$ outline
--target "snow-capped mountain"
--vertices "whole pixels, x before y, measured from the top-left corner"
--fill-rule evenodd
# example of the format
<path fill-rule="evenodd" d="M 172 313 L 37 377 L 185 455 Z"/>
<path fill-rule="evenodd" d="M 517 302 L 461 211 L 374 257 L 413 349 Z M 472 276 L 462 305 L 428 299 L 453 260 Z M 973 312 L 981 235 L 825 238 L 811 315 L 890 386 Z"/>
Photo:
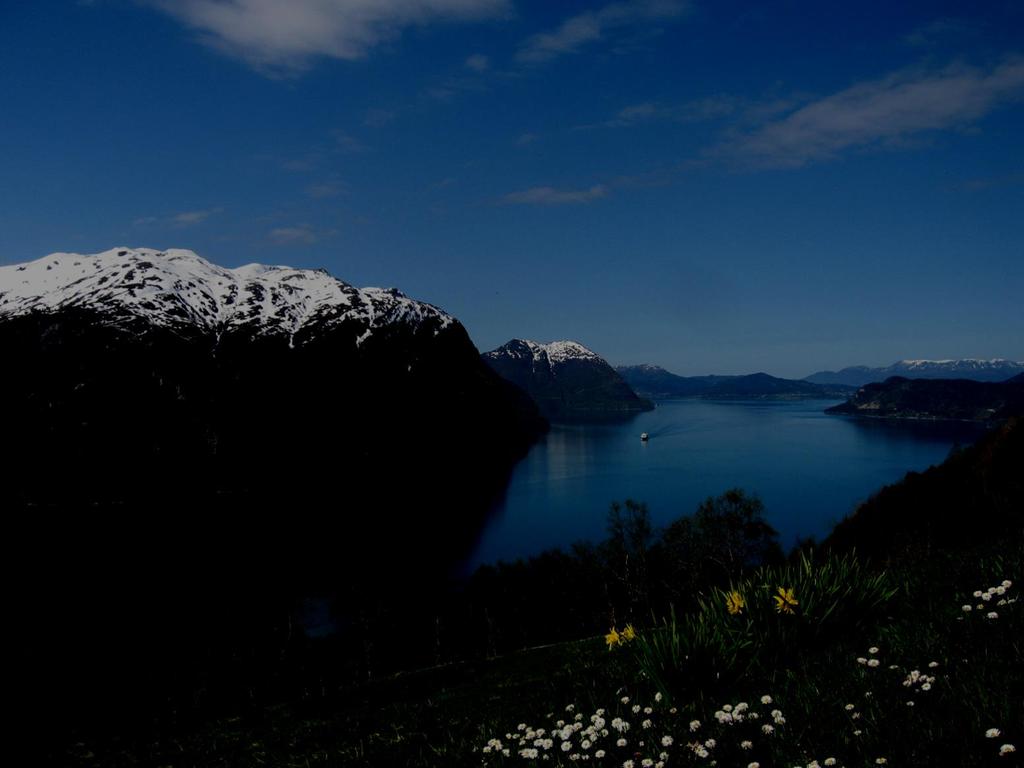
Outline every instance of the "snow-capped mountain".
<path fill-rule="evenodd" d="M 859 387 L 872 382 L 880 382 L 892 376 L 898 376 L 914 379 L 965 379 L 988 382 L 1004 381 L 1024 372 L 1024 362 L 996 358 L 989 359 L 902 360 L 885 367 L 852 366 L 836 371 L 821 371 L 806 377 L 806 381 L 821 384 L 845 384 Z"/>
<path fill-rule="evenodd" d="M 139 519 L 162 521 L 161 537 L 176 537 L 182 553 L 192 552 L 197 543 L 238 535 L 230 516 L 267 514 L 266 547 L 295 536 L 296 568 L 370 553 L 386 532 L 394 556 L 404 545 L 438 559 L 449 549 L 468 546 L 511 467 L 546 426 L 535 405 L 486 366 L 462 325 L 445 312 L 392 290 L 355 288 L 320 271 L 252 265 L 226 270 L 189 251 L 120 248 L 93 255 L 55 254 L 28 263 L 0 268 L 0 401 L 4 406 L 0 452 L 0 510 L 51 509 L 139 515 Z M 444 527 L 445 542 L 432 542 L 437 519 L 413 512 L 425 508 L 459 524 Z M 344 536 L 325 535 L 343 521 Z M 259 539 L 255 523 L 243 529 Z"/>
<path fill-rule="evenodd" d="M 544 415 L 553 420 L 589 420 L 623 416 L 652 408 L 652 403 L 639 397 L 613 368 L 601 357 L 580 343 L 573 341 L 559 341 L 543 344 L 528 340 L 515 339 L 481 356 L 498 374 L 530 394 Z"/>
<path fill-rule="evenodd" d="M 322 271 L 252 264 L 229 270 L 211 263 L 191 251 L 117 248 L 95 254 L 55 253 L 30 263 L 0 267 L 0 317 L 71 309 L 90 310 L 102 314 L 110 323 L 136 325 L 136 321 L 153 326 L 220 334 L 242 331 L 252 335 L 286 335 L 292 344 L 308 339 L 313 328 L 318 332 L 348 321 L 363 327 L 355 342 L 361 343 L 378 329 L 395 324 L 426 325 L 436 334 L 453 324 L 453 318 L 435 307 L 408 298 L 395 289 L 355 288 Z"/>

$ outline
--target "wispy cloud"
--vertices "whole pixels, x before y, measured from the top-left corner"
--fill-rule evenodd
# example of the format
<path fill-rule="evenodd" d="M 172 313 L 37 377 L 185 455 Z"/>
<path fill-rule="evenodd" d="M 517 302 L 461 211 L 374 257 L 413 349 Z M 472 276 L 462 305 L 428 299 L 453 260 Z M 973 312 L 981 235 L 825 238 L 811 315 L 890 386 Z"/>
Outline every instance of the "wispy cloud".
<path fill-rule="evenodd" d="M 478 53 L 469 56 L 465 61 L 465 65 L 467 68 L 476 72 L 485 72 L 490 66 L 490 60 L 488 56 Z"/>
<path fill-rule="evenodd" d="M 166 216 L 149 216 L 137 218 L 132 224 L 137 227 L 147 227 L 160 226 L 182 228 L 201 224 L 212 216 L 224 212 L 222 207 L 192 210 Z"/>
<path fill-rule="evenodd" d="M 296 226 L 274 228 L 267 233 L 267 238 L 272 244 L 281 246 L 292 245 L 311 245 L 316 243 L 319 239 L 318 235 L 312 228 L 307 225 L 300 225 Z"/>
<path fill-rule="evenodd" d="M 342 153 L 351 154 L 359 154 L 368 151 L 368 147 L 358 139 L 345 131 L 338 130 L 333 133 L 336 149 Z"/>
<path fill-rule="evenodd" d="M 368 127 L 379 127 L 390 124 L 394 121 L 396 115 L 395 111 L 381 108 L 370 108 L 364 113 L 363 124 Z"/>
<path fill-rule="evenodd" d="M 518 146 L 526 146 L 532 144 L 537 141 L 539 137 L 537 134 L 530 132 L 524 132 L 517 137 L 514 143 Z"/>
<path fill-rule="evenodd" d="M 649 101 L 626 106 L 612 118 L 603 124 L 610 128 L 621 128 L 654 121 L 670 121 L 676 123 L 694 123 L 726 117 L 746 108 L 742 101 L 736 97 L 722 94 L 693 100 L 682 104 L 666 104 Z"/>
<path fill-rule="evenodd" d="M 313 199 L 322 199 L 336 197 L 347 191 L 347 187 L 343 182 L 333 181 L 328 181 L 311 184 L 305 188 L 307 196 Z"/>
<path fill-rule="evenodd" d="M 1024 57 L 1012 56 L 987 69 L 956 64 L 938 70 L 914 69 L 897 72 L 878 80 L 860 83 L 831 95 L 805 104 L 782 118 L 772 120 L 751 131 L 739 132 L 712 150 L 712 154 L 741 164 L 765 167 L 798 167 L 814 161 L 831 159 L 849 149 L 908 144 L 927 132 L 968 127 L 1003 103 L 1024 97 Z"/>
<path fill-rule="evenodd" d="M 506 204 L 527 205 L 560 205 L 588 203 L 606 197 L 610 191 L 609 187 L 603 184 L 599 184 L 583 189 L 570 189 L 545 186 L 534 187 L 505 195 L 502 199 Z"/>
<path fill-rule="evenodd" d="M 916 28 L 906 36 L 905 40 L 908 44 L 918 47 L 934 47 L 947 44 L 961 44 L 968 38 L 977 36 L 982 29 L 977 22 L 968 20 L 948 17 L 942 17 L 931 21 Z"/>
<path fill-rule="evenodd" d="M 220 212 L 221 209 L 208 209 L 204 210 L 197 210 L 182 212 L 171 217 L 171 222 L 176 225 L 181 226 L 188 226 L 201 223 L 216 213 Z"/>
<path fill-rule="evenodd" d="M 441 21 L 472 21 L 504 15 L 510 12 L 510 0 L 287 0 L 144 0 L 199 32 L 202 42 L 242 60 L 269 74 L 286 75 L 301 72 L 316 57 L 327 57 L 346 60 L 360 59 L 380 43 L 394 38 L 406 27 Z"/>
<path fill-rule="evenodd" d="M 526 64 L 538 64 L 547 62 L 563 55 L 575 53 L 584 47 L 599 41 L 618 31 L 652 23 L 663 23 L 680 17 L 687 11 L 689 4 L 686 0 L 624 0 L 606 5 L 596 10 L 584 12 L 566 19 L 556 29 L 532 35 L 523 42 L 516 54 L 516 60 Z"/>

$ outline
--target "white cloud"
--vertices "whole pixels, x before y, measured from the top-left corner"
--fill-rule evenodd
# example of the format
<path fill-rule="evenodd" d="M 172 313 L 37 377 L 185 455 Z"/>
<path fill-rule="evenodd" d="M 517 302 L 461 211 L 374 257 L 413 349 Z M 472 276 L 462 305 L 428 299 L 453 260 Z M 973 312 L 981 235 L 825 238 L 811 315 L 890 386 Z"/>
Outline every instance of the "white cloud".
<path fill-rule="evenodd" d="M 221 209 L 207 209 L 205 210 L 197 210 L 182 212 L 171 217 L 171 223 L 180 226 L 187 226 L 201 223 L 214 214 L 220 212 Z"/>
<path fill-rule="evenodd" d="M 515 56 L 521 63 L 534 64 L 544 63 L 562 55 L 574 53 L 586 45 L 600 41 L 614 31 L 649 23 L 663 22 L 680 17 L 687 11 L 689 3 L 684 0 L 625 0 L 606 5 L 596 10 L 584 12 L 566 19 L 554 30 L 536 34 L 525 40 Z"/>
<path fill-rule="evenodd" d="M 1013 56 L 988 69 L 957 64 L 938 70 L 915 69 L 896 72 L 878 80 L 862 83 L 809 103 L 752 131 L 736 135 L 713 152 L 750 165 L 777 167 L 797 167 L 813 161 L 831 159 L 847 149 L 906 143 L 923 132 L 967 127 L 983 117 L 1002 103 L 1024 96 L 1024 57 Z"/>
<path fill-rule="evenodd" d="M 319 240 L 317 235 L 308 225 L 300 225 L 292 227 L 282 227 L 273 229 L 267 234 L 267 238 L 275 245 L 310 245 L 315 243 Z"/>
<path fill-rule="evenodd" d="M 439 21 L 472 21 L 504 15 L 510 11 L 510 0 L 286 0 L 143 0 L 198 31 L 204 42 L 230 55 L 244 60 L 266 73 L 291 74 L 306 68 L 311 60 L 320 56 L 348 60 L 363 58 L 374 46 L 397 36 L 405 27 Z"/>
<path fill-rule="evenodd" d="M 526 146 L 532 144 L 537 141 L 539 137 L 536 133 L 529 132 L 525 132 L 516 137 L 515 144 L 518 146 Z"/>
<path fill-rule="evenodd" d="M 200 224 L 212 216 L 224 212 L 222 207 L 217 208 L 190 210 L 164 217 L 158 216 L 146 216 L 135 219 L 133 225 L 139 227 L 168 226 L 181 228 Z"/>
<path fill-rule="evenodd" d="M 502 200 L 509 204 L 538 205 L 559 205 L 588 203 L 592 201 L 606 197 L 609 193 L 609 189 L 606 185 L 600 184 L 584 189 L 560 189 L 548 186 L 540 186 L 508 194 Z"/>

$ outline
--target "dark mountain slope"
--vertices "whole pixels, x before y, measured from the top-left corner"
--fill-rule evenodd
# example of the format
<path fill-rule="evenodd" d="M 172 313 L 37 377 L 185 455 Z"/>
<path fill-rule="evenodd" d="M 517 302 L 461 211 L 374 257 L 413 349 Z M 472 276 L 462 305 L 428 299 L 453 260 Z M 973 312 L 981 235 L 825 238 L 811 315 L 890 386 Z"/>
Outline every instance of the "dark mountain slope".
<path fill-rule="evenodd" d="M 935 548 L 961 551 L 981 542 L 1002 540 L 1007 547 L 1019 553 L 1024 549 L 1024 420 L 1014 418 L 989 433 L 975 444 L 952 454 L 946 461 L 921 473 L 911 472 L 900 482 L 883 488 L 837 525 L 825 542 L 827 548 L 855 549 L 862 554 L 880 558 L 920 556 L 925 557 Z"/>
<path fill-rule="evenodd" d="M 613 368 L 605 360 L 577 342 L 563 341 L 544 345 L 525 340 L 514 340 L 482 356 L 485 362 L 501 376 L 527 392 L 548 419 L 567 421 L 588 421 L 623 418 L 654 407 L 649 401 L 639 397 Z"/>
<path fill-rule="evenodd" d="M 845 403 L 830 408 L 826 412 L 834 414 L 889 418 L 938 419 L 980 421 L 999 421 L 1014 415 L 1024 414 L 1024 373 L 1004 382 L 996 383 L 962 380 L 930 380 L 893 377 L 884 382 L 865 385 Z"/>

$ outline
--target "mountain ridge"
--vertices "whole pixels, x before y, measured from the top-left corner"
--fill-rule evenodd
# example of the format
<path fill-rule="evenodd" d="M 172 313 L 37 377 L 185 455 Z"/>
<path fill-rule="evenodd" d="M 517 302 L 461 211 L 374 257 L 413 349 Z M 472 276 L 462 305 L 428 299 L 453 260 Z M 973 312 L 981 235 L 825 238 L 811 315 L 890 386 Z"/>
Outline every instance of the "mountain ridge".
<path fill-rule="evenodd" d="M 623 378 L 602 358 L 579 342 L 563 340 L 542 344 L 531 340 L 513 339 L 502 346 L 483 354 L 482 359 L 503 378 L 525 391 L 537 404 L 542 414 L 551 420 L 568 421 L 595 421 L 623 418 L 653 408 L 653 404 L 637 395 Z"/>
<path fill-rule="evenodd" d="M 870 383 L 859 389 L 847 402 L 827 409 L 825 413 L 872 418 L 954 420 L 986 422 L 996 422 L 1024 414 L 1024 373 L 1002 382 L 982 382 L 966 379 L 911 379 L 903 377 L 891 377 L 883 382 Z"/>
<path fill-rule="evenodd" d="M 807 376 L 804 380 L 820 384 L 845 384 L 859 387 L 869 383 L 880 382 L 894 376 L 924 379 L 954 379 L 959 378 L 980 381 L 1004 381 L 1024 371 L 1024 361 L 1015 361 L 1003 358 L 982 359 L 962 358 L 938 360 L 916 359 L 904 359 L 885 367 L 851 366 L 835 371 L 820 371 Z"/>
<path fill-rule="evenodd" d="M 846 397 L 853 388 L 829 385 L 820 385 L 801 380 L 784 379 L 761 372 L 743 375 L 712 375 L 687 377 L 674 374 L 659 366 L 645 364 L 634 366 L 620 366 L 617 370 L 636 391 L 644 396 L 657 398 L 694 397 L 709 399 L 783 399 L 838 398 Z"/>
<path fill-rule="evenodd" d="M 395 289 L 355 288 L 324 271 L 258 264 L 249 264 L 233 269 L 221 268 L 187 249 L 118 248 L 94 254 L 55 253 L 27 263 L 0 267 L 0 317 L 14 317 L 34 312 L 75 308 L 96 310 L 111 321 L 168 327 L 189 332 L 223 334 L 242 330 L 254 336 L 288 334 L 290 344 L 303 343 L 314 325 L 320 333 L 338 323 L 353 321 L 362 324 L 364 331 L 356 340 L 359 345 L 378 328 L 395 322 L 430 324 L 435 335 L 454 323 L 455 319 L 435 306 L 410 299 Z"/>

